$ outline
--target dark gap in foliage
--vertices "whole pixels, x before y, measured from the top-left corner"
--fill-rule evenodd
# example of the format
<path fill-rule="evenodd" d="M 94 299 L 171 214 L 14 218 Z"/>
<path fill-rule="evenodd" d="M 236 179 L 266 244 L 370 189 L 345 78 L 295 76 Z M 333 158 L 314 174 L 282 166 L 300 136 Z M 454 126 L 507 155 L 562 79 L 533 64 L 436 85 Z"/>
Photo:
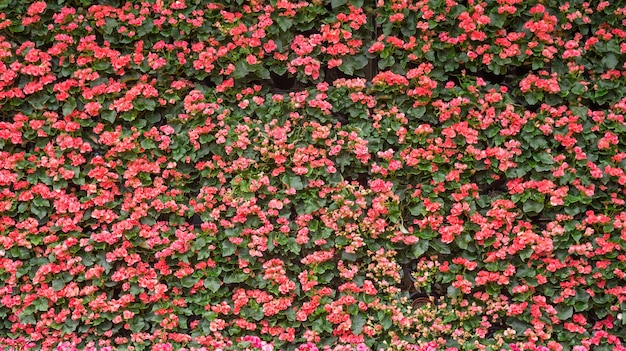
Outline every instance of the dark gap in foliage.
<path fill-rule="evenodd" d="M 332 115 L 334 119 L 344 125 L 348 124 L 350 121 L 349 122 L 349 118 L 345 113 L 339 112 L 333 112 L 333 114 Z"/>
<path fill-rule="evenodd" d="M 270 71 L 271 80 L 274 88 L 280 91 L 287 90 L 287 91 L 293 88 L 296 82 L 296 77 L 293 75 L 287 72 L 281 75 Z"/>
<path fill-rule="evenodd" d="M 498 318 L 496 322 L 491 324 L 487 330 L 487 335 L 486 333 L 485 338 L 491 338 L 495 336 L 497 332 L 501 332 L 505 331 L 508 327 L 508 326 L 504 324 L 502 318 Z"/>
<path fill-rule="evenodd" d="M 473 67 L 466 71 L 466 75 L 478 78 L 483 78 L 486 82 L 494 84 L 505 86 L 511 90 L 514 90 L 517 83 L 516 80 L 527 75 L 533 69 L 529 65 L 524 66 L 507 66 L 504 73 L 496 73 L 492 71 L 485 69 L 477 69 Z"/>
<path fill-rule="evenodd" d="M 509 180 L 506 176 L 500 174 L 499 178 L 491 182 L 485 181 L 477 178 L 477 174 L 471 175 L 471 182 L 473 183 L 480 184 L 479 189 L 480 193 L 493 197 L 503 193 L 507 193 L 507 189 L 506 184 Z M 490 179 L 494 178 L 488 177 Z"/>
<path fill-rule="evenodd" d="M 365 71 L 365 77 L 369 83 L 378 73 L 378 67 L 379 55 L 371 55 L 374 57 L 369 57 L 368 62 L 364 69 Z M 372 29 L 371 33 L 370 38 L 372 42 L 377 41 L 381 31 L 381 27 L 376 21 L 376 13 L 372 13 L 368 15 L 368 22 L 372 25 Z"/>
<path fill-rule="evenodd" d="M 430 307 L 433 307 L 433 305 L 438 299 L 437 297 L 423 293 L 416 292 L 412 294 L 411 294 L 410 298 L 411 302 L 412 300 L 411 305 L 414 310 L 427 305 Z"/>
<path fill-rule="evenodd" d="M 130 338 L 132 334 L 130 329 L 127 329 L 125 325 L 119 324 L 114 327 L 114 335 L 111 337 L 120 338 L 125 338 L 130 339 Z"/>
<path fill-rule="evenodd" d="M 86 9 L 94 5 L 104 5 L 114 7 L 120 7 L 122 3 L 120 0 L 99 0 L 95 1 L 87 0 L 77 0 L 73 1 L 68 1 L 64 2 L 64 5 L 69 7 L 84 8 Z"/>
<path fill-rule="evenodd" d="M 22 149 L 28 152 L 33 152 L 35 151 L 36 145 L 34 142 L 30 141 L 25 143 L 23 141 L 21 145 L 20 145 Z"/>
<path fill-rule="evenodd" d="M 167 213 L 161 212 L 158 218 L 157 217 L 157 222 L 165 222 L 170 223 L 171 213 Z"/>
<path fill-rule="evenodd" d="M 299 28 L 295 33 L 295 35 L 301 35 L 305 37 L 309 37 L 315 34 L 320 34 L 319 29 L 318 29 L 314 27 L 314 23 L 310 23 L 304 27 L 310 27 L 308 28 Z"/>
<path fill-rule="evenodd" d="M 198 79 L 192 79 L 192 80 L 195 84 L 199 84 L 207 88 L 214 88 L 218 85 L 210 78 L 212 77 L 207 75 L 206 77 Z"/>
<path fill-rule="evenodd" d="M 290 206 L 290 215 L 289 217 L 290 221 L 295 221 L 297 219 L 298 215 L 298 213 L 295 206 Z"/>
<path fill-rule="evenodd" d="M 415 262 L 413 261 L 402 265 L 402 275 L 401 286 L 403 290 L 410 292 L 412 292 L 412 296 L 413 295 L 415 294 L 414 289 L 415 291 L 414 283 L 414 279 L 412 275 L 414 267 L 415 267 Z"/>
<path fill-rule="evenodd" d="M 586 103 L 586 107 L 587 107 L 593 111 L 600 111 L 607 110 L 611 108 L 611 104 L 607 103 L 606 102 L 601 104 L 597 102 L 594 100 L 590 100 Z"/>
<path fill-rule="evenodd" d="M 353 75 L 349 75 L 343 72 L 336 67 L 332 68 L 324 67 L 324 81 L 327 83 L 332 85 L 335 80 L 340 79 L 348 79 L 357 78 L 359 77 Z"/>
<path fill-rule="evenodd" d="M 198 214 L 199 213 L 195 213 L 189 218 L 187 218 L 187 223 L 193 225 L 195 229 L 200 229 L 203 222 L 201 218 Z"/>
<path fill-rule="evenodd" d="M 369 174 L 367 173 L 357 173 L 355 174 L 349 175 L 345 177 L 345 180 L 349 182 L 349 183 L 353 183 L 355 182 L 357 183 L 364 188 L 368 188 Z"/>

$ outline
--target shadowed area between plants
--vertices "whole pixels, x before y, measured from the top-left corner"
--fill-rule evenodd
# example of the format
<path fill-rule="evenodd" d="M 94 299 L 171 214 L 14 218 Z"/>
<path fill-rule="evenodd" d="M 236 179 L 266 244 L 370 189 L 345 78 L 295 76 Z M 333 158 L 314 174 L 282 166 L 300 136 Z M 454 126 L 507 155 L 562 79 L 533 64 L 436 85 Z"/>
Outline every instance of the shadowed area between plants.
<path fill-rule="evenodd" d="M 619 2 L 516 1 L 231 0 L 219 1 L 36 1 L 0 0 L 0 349 L 25 350 L 367 351 L 442 350 L 586 351 L 623 350 L 626 264 L 626 88 L 626 7 Z"/>

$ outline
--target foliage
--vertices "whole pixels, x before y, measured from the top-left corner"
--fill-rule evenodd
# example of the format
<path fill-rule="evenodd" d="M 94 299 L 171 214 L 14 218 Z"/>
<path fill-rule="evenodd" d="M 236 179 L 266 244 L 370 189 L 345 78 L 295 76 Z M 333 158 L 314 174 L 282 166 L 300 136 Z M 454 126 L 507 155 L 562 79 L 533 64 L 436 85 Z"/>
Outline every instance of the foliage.
<path fill-rule="evenodd" d="M 195 0 L 120 2 L 1 0 L 0 9 L 0 345 L 13 349 L 112 348 L 139 350 L 259 348 L 282 350 L 576 350 L 623 350 L 626 327 L 621 316 L 626 308 L 626 120 L 626 8 L 615 2 L 500 0 L 496 1 L 228 0 L 211 3 Z"/>

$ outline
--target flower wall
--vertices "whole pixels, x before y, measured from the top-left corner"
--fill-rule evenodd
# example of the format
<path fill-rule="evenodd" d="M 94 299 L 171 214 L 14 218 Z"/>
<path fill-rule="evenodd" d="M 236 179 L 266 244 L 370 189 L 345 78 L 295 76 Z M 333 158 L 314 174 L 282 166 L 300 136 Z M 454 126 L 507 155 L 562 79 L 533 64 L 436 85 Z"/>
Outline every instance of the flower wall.
<path fill-rule="evenodd" d="M 265 350 L 445 350 L 624 350 L 626 300 L 626 7 L 618 1 L 542 0 L 430 0 L 412 1 L 328 0 L 116 1 L 45 1 L 0 0 L 0 344 L 8 349 L 113 348 L 134 350 L 225 349 L 252 340 Z"/>

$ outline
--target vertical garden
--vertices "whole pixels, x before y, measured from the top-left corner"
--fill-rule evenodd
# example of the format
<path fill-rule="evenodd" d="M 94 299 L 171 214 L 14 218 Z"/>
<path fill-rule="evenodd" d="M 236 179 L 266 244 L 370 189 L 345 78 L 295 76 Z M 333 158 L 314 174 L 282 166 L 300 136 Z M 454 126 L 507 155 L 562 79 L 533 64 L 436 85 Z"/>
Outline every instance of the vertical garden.
<path fill-rule="evenodd" d="M 626 4 L 620 1 L 540 0 L 310 0 L 244 0 L 48 1 L 0 0 L 0 350 L 262 350 L 309 351 L 448 350 L 579 351 L 626 350 L 626 90 Z"/>

